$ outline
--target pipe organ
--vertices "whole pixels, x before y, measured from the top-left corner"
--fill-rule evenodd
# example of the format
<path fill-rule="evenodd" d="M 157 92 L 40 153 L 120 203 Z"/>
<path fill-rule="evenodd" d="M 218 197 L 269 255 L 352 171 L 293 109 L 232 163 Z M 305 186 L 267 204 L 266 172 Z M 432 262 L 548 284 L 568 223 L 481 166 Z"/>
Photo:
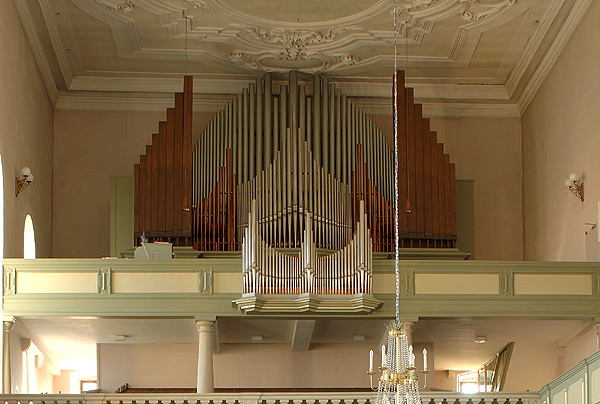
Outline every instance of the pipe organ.
<path fill-rule="evenodd" d="M 271 73 L 244 88 L 209 124 L 191 148 L 191 79 L 186 77 L 184 93 L 176 95 L 175 108 L 167 110 L 167 122 L 159 124 L 159 132 L 136 167 L 135 192 L 135 234 L 139 237 L 143 231 L 154 240 L 175 241 L 175 245 L 191 245 L 198 251 L 231 251 L 244 249 L 243 240 L 249 229 L 256 231 L 262 243 L 270 249 L 302 249 L 309 226 L 312 241 L 317 249 L 340 251 L 355 242 L 362 225 L 361 205 L 364 207 L 364 227 L 368 229 L 373 252 L 393 252 L 395 247 L 395 223 L 394 152 L 384 135 L 369 116 L 362 111 L 328 79 L 318 75 L 303 75 L 301 81 L 298 72 L 291 71 L 286 83 L 276 83 Z M 413 90 L 404 86 L 404 72 L 397 71 L 397 142 L 399 146 L 399 217 L 400 247 L 451 248 L 455 246 L 456 230 L 455 174 L 454 169 L 426 118 L 422 118 L 422 106 L 414 103 Z M 278 255 L 269 252 L 269 260 Z M 409 200 L 410 210 L 403 206 Z"/>
<path fill-rule="evenodd" d="M 366 216 L 364 210 L 364 201 L 360 202 L 359 218 L 356 237 L 340 250 L 326 256 L 318 256 L 313 231 L 312 214 L 307 212 L 300 251 L 296 257 L 276 250 L 262 239 L 257 218 L 257 201 L 253 199 L 242 245 L 242 264 L 243 294 L 276 294 L 280 295 L 309 293 L 322 295 L 341 294 L 351 295 L 360 294 L 372 294 L 372 241 L 366 225 Z"/>

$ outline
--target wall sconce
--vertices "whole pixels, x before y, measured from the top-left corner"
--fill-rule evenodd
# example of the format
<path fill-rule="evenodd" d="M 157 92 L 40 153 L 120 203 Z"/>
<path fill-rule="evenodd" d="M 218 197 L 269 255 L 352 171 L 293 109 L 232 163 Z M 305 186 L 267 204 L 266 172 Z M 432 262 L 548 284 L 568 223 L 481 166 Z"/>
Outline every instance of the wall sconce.
<path fill-rule="evenodd" d="M 16 184 L 15 182 L 16 188 L 16 197 L 18 197 L 21 192 L 28 187 L 30 183 L 34 180 L 34 177 L 29 167 L 23 167 L 21 170 L 21 174 L 23 178 L 19 179 L 18 177 L 15 178 Z"/>
<path fill-rule="evenodd" d="M 570 174 L 568 179 L 565 180 L 565 187 L 569 189 L 575 196 L 579 198 L 582 203 L 584 200 L 584 193 L 583 182 L 580 182 L 580 178 L 578 174 L 574 172 Z"/>

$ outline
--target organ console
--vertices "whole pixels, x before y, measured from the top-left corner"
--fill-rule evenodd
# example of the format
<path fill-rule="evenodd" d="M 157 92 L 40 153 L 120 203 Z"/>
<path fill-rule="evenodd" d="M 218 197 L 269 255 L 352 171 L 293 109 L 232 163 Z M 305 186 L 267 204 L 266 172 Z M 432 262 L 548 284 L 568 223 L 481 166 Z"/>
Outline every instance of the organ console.
<path fill-rule="evenodd" d="M 393 252 L 395 248 L 395 211 L 399 208 L 399 247 L 404 248 L 454 248 L 456 240 L 455 168 L 423 114 L 421 105 L 415 104 L 413 90 L 405 87 L 404 72 L 397 71 L 397 93 L 398 193 L 399 207 L 395 206 L 394 168 L 395 156 L 383 133 L 368 115 L 362 111 L 328 79 L 319 75 L 303 75 L 302 81 L 298 72 L 290 71 L 287 82 L 277 86 L 271 73 L 251 84 L 235 97 L 212 120 L 192 146 L 192 78 L 185 77 L 184 92 L 175 94 L 175 107 L 167 109 L 167 121 L 159 123 L 159 130 L 135 167 L 135 200 L 134 229 L 136 241 L 144 231 L 150 241 L 171 241 L 177 246 L 190 246 L 199 251 L 241 251 L 245 233 L 252 227 L 260 237 L 260 242 L 270 249 L 302 249 L 309 226 L 312 244 L 324 254 L 345 250 L 358 236 L 361 226 L 368 230 L 372 252 Z M 410 209 L 405 209 L 405 201 L 409 201 Z"/>

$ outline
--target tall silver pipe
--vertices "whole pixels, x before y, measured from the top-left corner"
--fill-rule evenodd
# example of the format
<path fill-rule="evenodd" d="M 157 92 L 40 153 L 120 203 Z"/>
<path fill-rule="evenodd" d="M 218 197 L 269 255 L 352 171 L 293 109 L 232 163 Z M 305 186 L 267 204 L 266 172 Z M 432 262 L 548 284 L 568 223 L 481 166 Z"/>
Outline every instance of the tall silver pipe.
<path fill-rule="evenodd" d="M 263 102 L 264 98 L 263 93 L 263 79 L 256 79 L 256 92 L 257 90 L 256 99 L 256 143 L 255 147 L 256 163 L 256 173 L 260 174 L 264 166 L 263 161 L 263 152 L 264 148 L 263 135 Z"/>
<path fill-rule="evenodd" d="M 321 105 L 321 120 L 322 124 L 321 128 L 322 134 L 322 144 L 321 165 L 327 169 L 327 172 L 331 172 L 330 167 L 329 144 L 330 139 L 329 138 L 329 83 L 327 79 L 323 78 L 322 81 L 321 92 L 322 90 Z"/>
<path fill-rule="evenodd" d="M 313 109 L 312 119 L 313 125 L 313 143 L 312 147 L 314 158 L 320 165 L 321 161 L 321 120 L 320 116 L 321 112 L 321 84 L 319 75 L 315 74 L 313 77 L 313 97 L 312 95 Z"/>
<path fill-rule="evenodd" d="M 249 148 L 245 150 L 247 150 L 246 154 L 251 154 L 256 152 L 257 139 L 256 136 L 256 83 L 250 83 L 249 100 Z M 249 177 L 250 179 L 257 175 L 256 166 L 256 153 L 253 158 L 249 158 Z"/>
<path fill-rule="evenodd" d="M 272 73 L 267 73 L 265 77 L 264 88 L 264 129 L 265 143 L 264 166 L 268 165 L 273 159 L 272 144 L 272 113 L 273 107 L 272 84 Z"/>
<path fill-rule="evenodd" d="M 245 87 L 242 92 L 242 98 L 243 104 L 242 111 L 242 146 L 241 150 L 243 158 L 242 170 L 243 176 L 243 181 L 247 181 L 251 178 L 249 172 L 249 152 L 248 154 L 249 147 L 249 90 Z"/>
<path fill-rule="evenodd" d="M 336 147 L 337 139 L 335 129 L 335 121 L 336 123 L 335 114 L 335 87 L 333 83 L 330 82 L 328 92 L 329 90 L 328 110 L 329 130 L 328 128 L 329 140 L 329 171 L 332 176 L 336 176 L 336 162 L 335 158 L 336 154 Z"/>

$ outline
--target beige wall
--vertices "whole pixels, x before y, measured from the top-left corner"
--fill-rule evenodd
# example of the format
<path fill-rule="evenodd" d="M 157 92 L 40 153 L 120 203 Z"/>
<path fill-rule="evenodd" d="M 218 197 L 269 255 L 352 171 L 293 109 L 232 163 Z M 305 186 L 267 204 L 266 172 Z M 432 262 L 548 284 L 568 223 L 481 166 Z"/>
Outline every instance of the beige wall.
<path fill-rule="evenodd" d="M 593 2 L 547 77 L 522 117 L 523 161 L 524 257 L 528 260 L 548 260 L 552 261 L 575 260 L 585 260 L 585 222 L 598 223 L 597 204 L 600 197 L 600 112 L 600 81 L 597 76 L 600 63 L 600 31 L 597 26 L 600 19 L 600 2 Z M 585 202 L 582 203 L 563 187 L 564 181 L 574 170 L 581 175 L 585 184 Z"/>
<path fill-rule="evenodd" d="M 4 181 L 4 230 L 5 234 L 4 249 L 4 257 L 23 257 L 23 228 L 26 214 L 31 214 L 34 224 L 38 257 L 51 257 L 52 207 L 52 188 L 53 108 L 50 102 L 31 50 L 12 1 L 0 1 L 0 8 L 0 65 L 0 151 L 2 158 Z M 20 175 L 20 169 L 24 166 L 30 166 L 36 180 L 19 197 L 15 198 L 15 176 Z"/>
<path fill-rule="evenodd" d="M 371 348 L 376 352 L 375 365 L 379 366 L 378 347 L 374 344 L 312 344 L 309 351 L 292 351 L 289 344 L 221 344 L 219 353 L 214 355 L 214 382 L 216 388 L 290 388 L 313 387 L 368 387 L 369 380 L 365 373 L 368 367 L 368 353 Z M 98 344 L 98 353 L 100 389 L 105 392 L 111 392 L 127 382 L 132 387 L 183 387 L 194 388 L 196 384 L 197 360 L 197 344 Z"/>
<path fill-rule="evenodd" d="M 444 143 L 444 152 L 450 155 L 450 160 L 456 164 L 456 177 L 460 179 L 474 179 L 475 260 L 521 260 L 523 256 L 522 250 L 521 175 L 521 152 L 520 123 L 518 118 L 431 118 L 431 129 L 437 131 L 438 141 Z"/>
<path fill-rule="evenodd" d="M 198 348 L 197 344 L 97 344 L 98 376 L 99 387 L 103 392 L 112 393 L 118 388 L 127 383 L 132 387 L 143 387 L 170 388 L 187 387 L 194 388 L 196 384 Z"/>
<path fill-rule="evenodd" d="M 109 255 L 110 228 L 110 176 L 132 176 L 134 164 L 139 162 L 139 156 L 145 153 L 146 145 L 151 143 L 152 134 L 158 132 L 159 121 L 166 119 L 166 112 L 98 111 L 57 110 L 55 114 L 55 160 L 53 257 L 101 257 Z M 199 133 L 209 114 L 199 114 L 194 115 L 194 133 Z"/>
<path fill-rule="evenodd" d="M 592 328 L 565 347 L 564 349 L 560 350 L 560 359 L 558 365 L 558 373 L 561 374 L 578 364 L 581 360 L 593 354 L 597 349 L 597 336 L 595 330 Z"/>

